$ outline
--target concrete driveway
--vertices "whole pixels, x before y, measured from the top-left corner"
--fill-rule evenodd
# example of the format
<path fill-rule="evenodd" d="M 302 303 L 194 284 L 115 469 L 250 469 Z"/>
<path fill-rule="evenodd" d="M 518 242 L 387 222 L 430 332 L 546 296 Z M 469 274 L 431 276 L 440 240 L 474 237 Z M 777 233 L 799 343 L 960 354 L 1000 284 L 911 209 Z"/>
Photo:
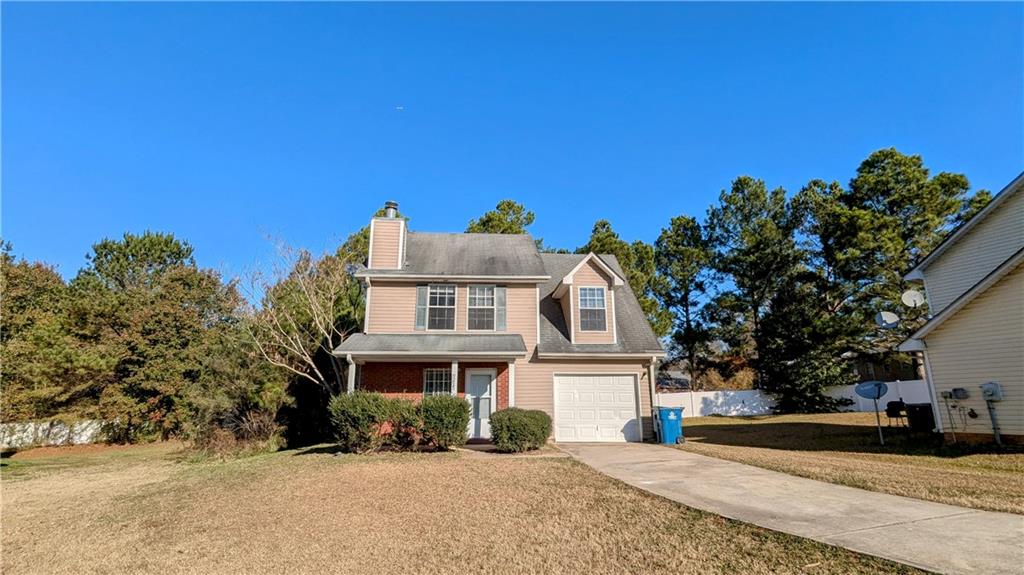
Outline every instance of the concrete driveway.
<path fill-rule="evenodd" d="M 635 444 L 559 444 L 560 448 L 594 469 L 626 483 L 683 504 L 737 520 L 835 545 L 940 573 L 1024 575 L 1024 516 L 982 511 L 856 489 L 798 477 L 657 445 Z"/>

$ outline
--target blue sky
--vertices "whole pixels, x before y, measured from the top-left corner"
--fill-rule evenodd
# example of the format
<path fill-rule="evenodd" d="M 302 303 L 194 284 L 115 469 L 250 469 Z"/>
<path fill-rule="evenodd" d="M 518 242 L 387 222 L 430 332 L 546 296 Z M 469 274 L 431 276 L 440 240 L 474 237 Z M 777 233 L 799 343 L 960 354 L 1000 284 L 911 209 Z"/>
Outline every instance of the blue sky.
<path fill-rule="evenodd" d="M 268 237 L 320 251 L 336 246 L 388 198 L 399 201 L 414 230 L 457 231 L 503 198 L 517 199 L 538 214 L 532 232 L 552 245 L 572 248 L 585 242 L 595 219 L 608 218 L 624 238 L 652 241 L 673 214 L 701 215 L 736 175 L 750 174 L 794 192 L 810 178 L 849 180 L 859 162 L 875 149 L 891 146 L 922 155 L 932 170 L 964 172 L 976 188 L 999 189 L 1024 168 L 1024 4 L 235 4 L 4 4 L 2 12 L 2 234 L 21 256 L 55 263 L 66 277 L 75 274 L 95 240 L 148 229 L 170 231 L 194 244 L 199 262 L 234 275 L 266 260 L 272 249 Z"/>

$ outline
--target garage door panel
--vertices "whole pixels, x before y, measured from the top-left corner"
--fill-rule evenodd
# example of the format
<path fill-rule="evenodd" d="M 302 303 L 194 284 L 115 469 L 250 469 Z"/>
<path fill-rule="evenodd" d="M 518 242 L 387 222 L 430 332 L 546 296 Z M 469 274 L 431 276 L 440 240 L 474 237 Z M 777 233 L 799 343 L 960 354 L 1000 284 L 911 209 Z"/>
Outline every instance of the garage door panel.
<path fill-rule="evenodd" d="M 610 441 L 640 441 L 640 426 L 637 414 L 636 380 L 634 375 L 609 375 L 595 376 L 559 375 L 554 378 L 557 401 L 555 435 L 556 441 Z"/>

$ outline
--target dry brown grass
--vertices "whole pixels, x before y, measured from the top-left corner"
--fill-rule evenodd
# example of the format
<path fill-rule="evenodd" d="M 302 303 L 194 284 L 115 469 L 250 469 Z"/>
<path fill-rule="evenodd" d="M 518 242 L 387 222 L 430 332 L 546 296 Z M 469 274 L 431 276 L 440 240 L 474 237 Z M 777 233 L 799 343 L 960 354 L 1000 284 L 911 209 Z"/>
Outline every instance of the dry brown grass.
<path fill-rule="evenodd" d="M 324 452 L 288 452 L 218 463 L 188 463 L 173 454 L 175 447 L 152 448 L 138 456 L 91 454 L 92 462 L 61 465 L 39 458 L 4 471 L 2 536 L 4 573 L 223 573 L 509 572 L 838 573 L 914 572 L 896 564 L 696 511 L 628 487 L 565 458 L 507 458 L 461 454 L 391 454 L 337 457 Z"/>
<path fill-rule="evenodd" d="M 806 477 L 876 491 L 985 510 L 1024 513 L 1024 452 L 1019 448 L 996 449 L 982 446 L 948 446 L 933 438 L 910 437 L 896 429 L 886 429 L 887 446 L 878 445 L 874 413 L 840 413 L 834 414 L 739 417 L 709 417 L 686 419 L 684 423 L 687 441 L 680 449 Z"/>

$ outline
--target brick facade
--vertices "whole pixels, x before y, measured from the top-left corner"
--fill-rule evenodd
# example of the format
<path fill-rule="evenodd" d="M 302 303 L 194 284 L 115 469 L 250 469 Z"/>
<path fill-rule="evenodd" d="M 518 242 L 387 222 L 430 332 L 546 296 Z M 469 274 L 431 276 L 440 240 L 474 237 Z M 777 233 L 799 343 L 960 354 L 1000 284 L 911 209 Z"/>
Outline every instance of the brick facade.
<path fill-rule="evenodd" d="M 362 365 L 358 389 L 377 392 L 393 397 L 399 397 L 417 401 L 423 398 L 423 370 L 427 368 L 451 368 L 451 362 L 395 362 L 393 363 L 367 363 Z M 459 362 L 458 395 L 462 398 L 465 394 L 466 369 L 491 368 L 497 371 L 496 386 L 497 397 L 496 402 L 498 410 L 508 408 L 509 391 L 508 386 L 508 363 L 481 363 Z"/>

